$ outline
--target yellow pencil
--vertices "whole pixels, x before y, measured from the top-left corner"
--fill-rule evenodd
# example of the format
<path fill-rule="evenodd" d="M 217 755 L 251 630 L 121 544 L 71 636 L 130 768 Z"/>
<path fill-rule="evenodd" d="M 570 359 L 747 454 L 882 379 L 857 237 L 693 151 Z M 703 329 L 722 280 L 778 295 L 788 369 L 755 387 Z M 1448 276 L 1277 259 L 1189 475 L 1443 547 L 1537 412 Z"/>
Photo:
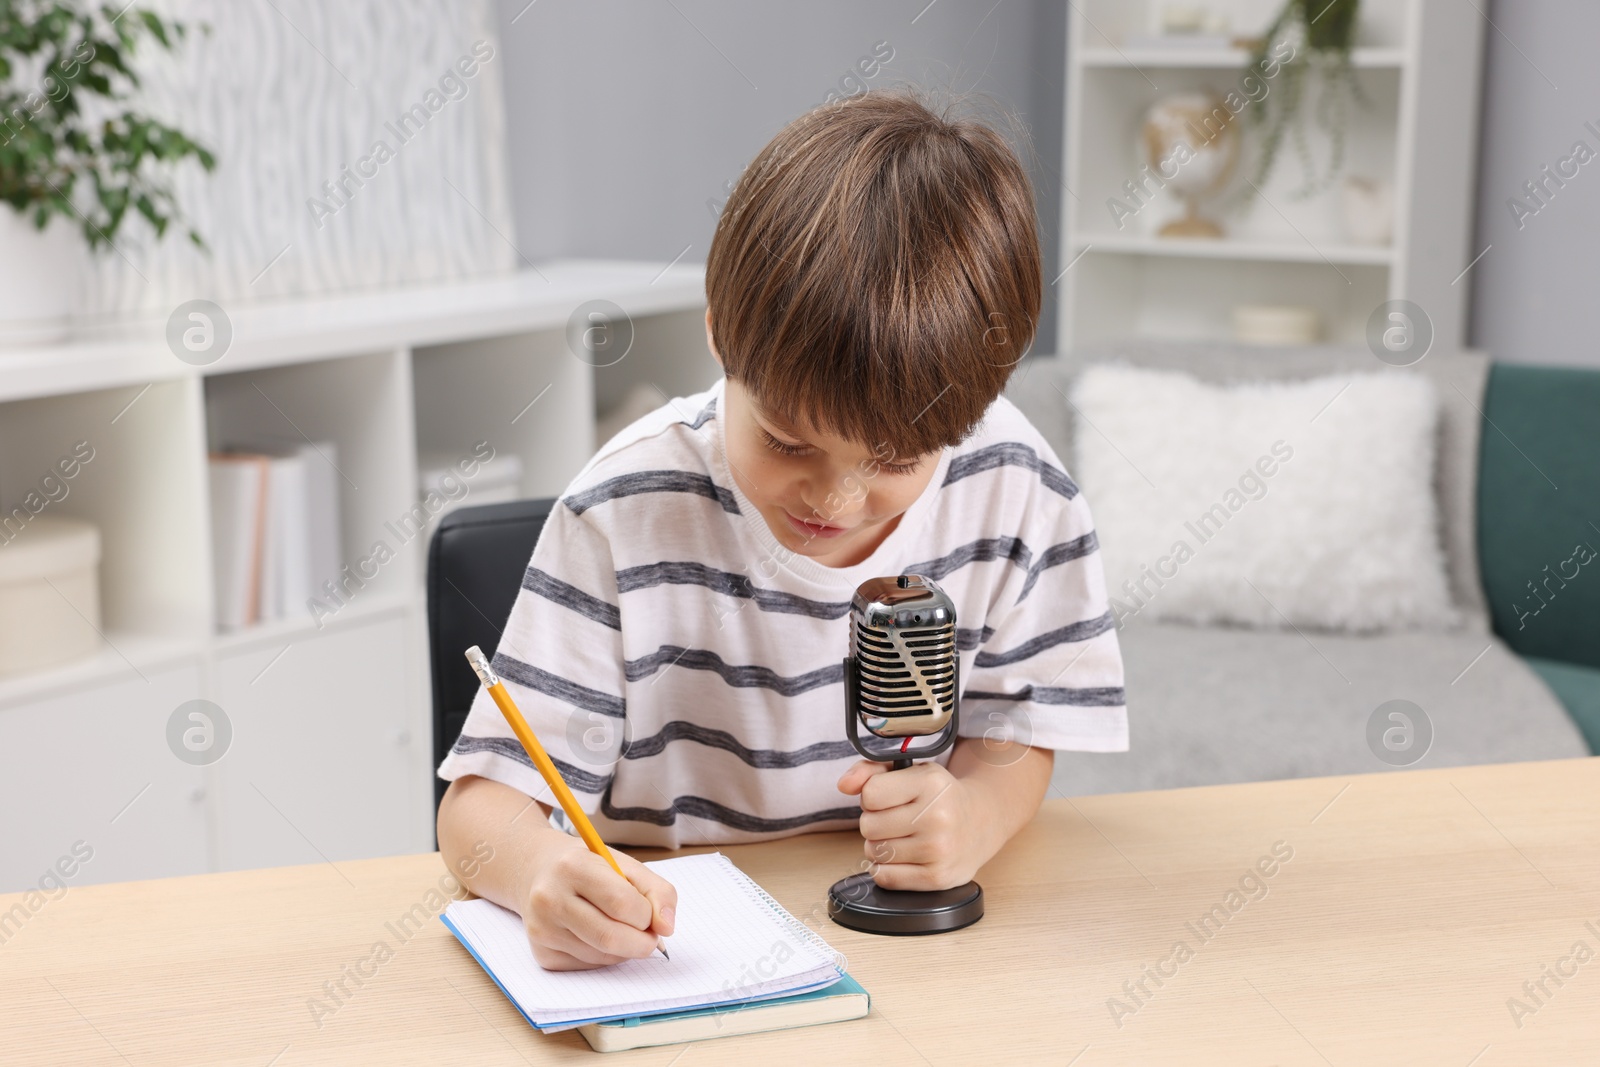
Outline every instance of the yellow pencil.
<path fill-rule="evenodd" d="M 466 658 L 559 802 L 567 817 L 591 851 L 605 860 L 619 876 L 626 878 L 614 857 L 576 800 L 569 788 L 479 647 L 474 645 L 465 652 Z M 664 957 L 669 958 L 662 938 L 657 944 Z"/>

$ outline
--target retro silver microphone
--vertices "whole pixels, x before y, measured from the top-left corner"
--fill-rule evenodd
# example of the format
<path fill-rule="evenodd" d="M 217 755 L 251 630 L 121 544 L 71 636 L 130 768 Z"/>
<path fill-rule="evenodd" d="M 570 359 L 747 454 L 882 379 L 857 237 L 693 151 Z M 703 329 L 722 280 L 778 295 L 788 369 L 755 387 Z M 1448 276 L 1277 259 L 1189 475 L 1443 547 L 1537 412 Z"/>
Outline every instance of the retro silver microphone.
<path fill-rule="evenodd" d="M 954 745 L 959 729 L 959 660 L 957 652 L 955 604 L 930 578 L 906 574 L 872 579 L 860 585 L 852 598 L 850 617 L 850 653 L 844 660 L 846 732 L 854 748 L 867 760 L 889 763 L 893 771 L 908 768 L 914 760 L 938 755 Z M 975 881 L 947 890 L 925 891 L 890 890 L 877 886 L 873 869 L 844 877 L 830 888 L 828 910 L 835 923 L 866 932 L 897 935 L 929 934 L 959 929 L 978 921 L 983 916 L 983 893 Z M 913 748 L 913 738 L 933 738 Z M 879 861 L 893 863 L 892 855 Z"/>
<path fill-rule="evenodd" d="M 896 770 L 910 765 L 913 759 L 938 755 L 954 743 L 958 728 L 959 662 L 956 651 L 956 615 L 954 603 L 933 581 L 917 574 L 872 579 L 859 586 L 852 600 L 850 619 L 850 655 L 844 660 L 847 733 L 854 747 L 866 759 L 892 763 Z M 934 741 L 911 749 L 912 738 L 937 735 Z M 862 727 L 872 736 L 863 740 Z"/>

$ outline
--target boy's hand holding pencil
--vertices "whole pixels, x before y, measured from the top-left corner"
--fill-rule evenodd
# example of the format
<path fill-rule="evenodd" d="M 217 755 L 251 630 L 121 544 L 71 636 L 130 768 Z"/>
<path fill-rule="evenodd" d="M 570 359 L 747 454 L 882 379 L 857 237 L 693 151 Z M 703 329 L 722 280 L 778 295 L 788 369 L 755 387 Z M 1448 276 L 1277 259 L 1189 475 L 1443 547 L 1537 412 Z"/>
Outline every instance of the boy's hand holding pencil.
<path fill-rule="evenodd" d="M 676 894 L 673 886 L 637 861 L 621 853 L 612 853 L 621 867 L 622 877 L 576 838 L 562 833 L 541 837 L 541 849 L 531 858 L 523 920 L 536 961 L 547 970 L 574 970 L 604 966 L 654 955 L 663 937 L 672 933 Z M 657 965 L 668 968 L 672 964 L 657 957 Z"/>
<path fill-rule="evenodd" d="M 467 659 L 551 789 L 582 840 L 556 832 L 540 836 L 538 848 L 526 858 L 522 914 L 536 961 L 547 970 L 585 969 L 646 957 L 658 951 L 669 960 L 663 939 L 672 933 L 677 900 L 675 887 L 629 856 L 611 851 L 601 839 L 480 649 L 475 645 L 466 652 Z"/>

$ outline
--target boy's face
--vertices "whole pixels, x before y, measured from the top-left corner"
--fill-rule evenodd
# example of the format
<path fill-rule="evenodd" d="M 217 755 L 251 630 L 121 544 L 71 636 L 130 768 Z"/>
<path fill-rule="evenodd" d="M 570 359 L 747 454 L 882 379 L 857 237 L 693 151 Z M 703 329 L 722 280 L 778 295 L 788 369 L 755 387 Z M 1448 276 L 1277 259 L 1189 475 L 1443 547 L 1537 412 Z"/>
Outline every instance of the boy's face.
<path fill-rule="evenodd" d="M 729 379 L 725 386 L 724 430 L 728 463 L 741 491 L 754 504 L 781 545 L 825 566 L 842 567 L 859 563 L 873 552 L 926 487 L 939 463 L 937 453 L 911 458 L 896 455 L 886 444 L 873 448 L 820 431 L 809 424 L 794 426 L 774 420 L 739 382 Z M 711 341 L 708 313 L 708 345 L 721 362 Z"/>

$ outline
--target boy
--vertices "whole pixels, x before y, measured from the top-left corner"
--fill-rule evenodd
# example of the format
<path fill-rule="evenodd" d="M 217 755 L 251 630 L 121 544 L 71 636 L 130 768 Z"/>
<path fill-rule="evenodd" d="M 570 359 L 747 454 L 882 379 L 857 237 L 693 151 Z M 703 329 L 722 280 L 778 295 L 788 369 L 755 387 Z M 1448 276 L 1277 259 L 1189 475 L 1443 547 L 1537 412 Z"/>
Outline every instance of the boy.
<path fill-rule="evenodd" d="M 909 95 L 874 91 L 805 114 L 779 133 L 746 169 L 719 219 L 707 264 L 707 341 L 726 376 L 704 393 L 670 402 L 610 440 L 567 488 L 544 527 L 492 663 L 605 840 L 612 844 L 673 847 L 762 840 L 804 832 L 858 828 L 878 884 L 922 891 L 964 884 L 1037 811 L 1058 749 L 1121 751 L 1128 746 L 1121 663 L 1089 509 L 1050 447 L 1000 391 L 1033 336 L 1042 290 L 1031 185 L 1014 154 L 988 126 L 938 117 Z M 441 851 L 450 865 L 486 841 L 497 858 L 467 881 L 474 892 L 522 914 L 537 961 L 546 968 L 588 968 L 645 956 L 672 930 L 676 895 L 665 881 L 619 852 L 626 881 L 549 819 L 553 797 L 482 691 L 439 775 L 452 782 L 437 817 Z M 851 594 L 866 578 L 916 572 L 939 582 L 957 606 L 962 738 L 945 754 L 894 773 L 858 758 L 844 736 L 842 676 Z"/>

